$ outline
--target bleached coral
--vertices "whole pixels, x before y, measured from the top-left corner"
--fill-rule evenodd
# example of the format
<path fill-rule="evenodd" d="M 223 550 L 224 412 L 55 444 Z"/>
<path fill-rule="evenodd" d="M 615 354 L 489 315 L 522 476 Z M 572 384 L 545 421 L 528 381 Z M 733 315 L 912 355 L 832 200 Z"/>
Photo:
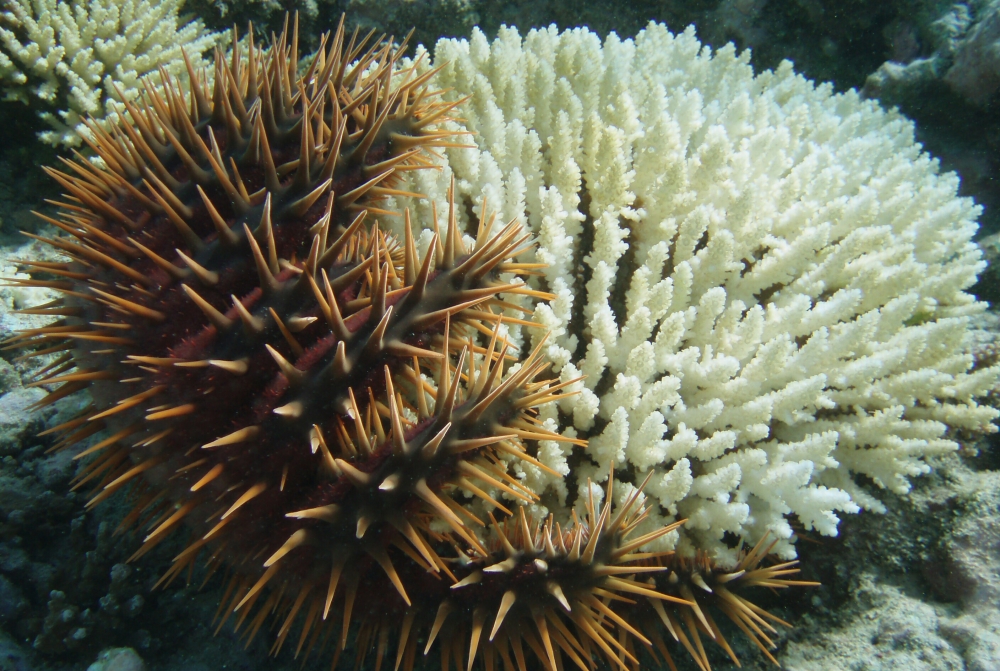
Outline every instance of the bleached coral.
<path fill-rule="evenodd" d="M 116 84 L 128 100 L 138 97 L 143 76 L 151 75 L 156 82 L 160 65 L 174 78 L 185 72 L 182 49 L 198 69 L 204 66 L 201 54 L 221 42 L 221 34 L 206 32 L 200 20 L 185 23 L 178 13 L 183 0 L 73 0 L 9 0 L 0 16 L 0 84 L 5 98 L 43 104 L 40 115 L 53 129 L 39 135 L 48 144 L 71 146 L 80 144 L 79 132 L 87 132 L 81 121 L 90 115 L 96 118 L 113 117 L 123 109 L 114 89 Z"/>
<path fill-rule="evenodd" d="M 454 173 L 461 198 L 478 214 L 485 196 L 504 219 L 521 217 L 537 235 L 537 259 L 549 265 L 539 286 L 557 298 L 532 305 L 536 319 L 552 331 L 545 352 L 564 381 L 587 375 L 577 395 L 541 417 L 550 426 L 591 441 L 583 457 L 560 445 L 542 444 L 538 457 L 585 492 L 587 479 L 603 481 L 612 460 L 620 478 L 636 484 L 651 473 L 647 494 L 658 505 L 654 519 L 688 518 L 679 547 L 708 549 L 722 559 L 732 558 L 731 536 L 754 541 L 769 531 L 780 539 L 777 552 L 794 556 L 792 515 L 803 528 L 834 536 L 840 513 L 881 506 L 856 480 L 860 477 L 897 492 L 907 492 L 910 477 L 927 472 L 925 457 L 955 449 L 954 430 L 991 431 L 998 412 L 975 402 L 997 379 L 998 369 L 972 371 L 965 343 L 968 319 L 986 307 L 965 291 L 985 264 L 973 242 L 979 207 L 956 195 L 958 182 L 915 144 L 912 123 L 851 91 L 839 95 L 794 73 L 790 62 L 758 75 L 731 45 L 713 53 L 688 30 L 677 36 L 652 23 L 632 41 L 610 35 L 604 43 L 587 30 L 534 30 L 525 37 L 504 28 L 492 44 L 477 30 L 471 40 L 441 40 L 436 47 L 437 84 L 472 97 L 459 108 L 476 148 L 449 148 L 442 174 L 422 171 L 410 180 L 443 210 L 446 184 Z M 564 515 L 567 491 L 561 480 L 526 467 L 523 475 L 535 490 L 548 487 L 544 505 Z M 428 221 L 430 205 L 412 200 L 396 204 L 416 208 Z"/>

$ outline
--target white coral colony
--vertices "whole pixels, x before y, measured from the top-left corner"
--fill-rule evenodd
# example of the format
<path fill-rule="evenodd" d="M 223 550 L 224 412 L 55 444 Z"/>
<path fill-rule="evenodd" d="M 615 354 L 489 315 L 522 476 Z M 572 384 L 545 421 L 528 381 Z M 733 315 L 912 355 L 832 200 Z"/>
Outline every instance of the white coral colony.
<path fill-rule="evenodd" d="M 157 82 L 161 65 L 169 75 L 187 81 L 182 49 L 199 69 L 204 66 L 200 55 L 222 41 L 222 35 L 206 32 L 201 21 L 185 22 L 177 15 L 183 0 L 11 0 L 4 3 L 0 21 L 0 81 L 4 98 L 41 103 L 47 108 L 39 114 L 53 130 L 40 133 L 41 140 L 53 145 L 74 146 L 81 143 L 79 134 L 88 132 L 82 122 L 88 117 L 102 119 L 123 111 L 115 86 L 130 100 L 138 98 L 142 78 L 150 74 Z"/>
<path fill-rule="evenodd" d="M 546 354 L 564 381 L 585 375 L 578 394 L 542 416 L 551 428 L 589 439 L 589 447 L 578 457 L 568 446 L 542 443 L 540 459 L 580 487 L 605 480 L 610 461 L 623 479 L 638 483 L 652 470 L 647 496 L 658 504 L 653 522 L 687 518 L 682 532 L 663 541 L 684 551 L 706 549 L 724 563 L 735 558 L 724 534 L 754 542 L 768 531 L 779 539 L 777 553 L 794 557 L 792 514 L 804 529 L 835 536 L 840 513 L 881 506 L 856 480 L 860 476 L 895 492 L 907 492 L 910 477 L 928 471 L 925 457 L 956 449 L 954 430 L 991 431 L 996 411 L 975 402 L 997 379 L 997 369 L 975 370 L 964 346 L 969 318 L 987 307 L 965 291 L 985 264 L 972 241 L 979 209 L 970 199 L 956 197 L 958 182 L 915 144 L 911 122 L 850 91 L 839 95 L 794 73 L 790 62 L 757 76 L 731 45 L 713 53 L 688 30 L 677 36 L 652 23 L 632 41 L 610 35 L 603 43 L 589 30 L 534 30 L 525 37 L 505 28 L 491 44 L 478 30 L 470 40 L 441 40 L 436 47 L 437 84 L 470 99 L 459 108 L 476 148 L 449 148 L 445 171 L 421 171 L 413 185 L 442 207 L 451 174 L 475 213 L 485 196 L 502 217 L 526 220 L 537 237 L 537 260 L 549 264 L 538 286 L 558 297 L 527 306 L 550 331 Z M 564 482 L 525 464 L 523 475 L 550 511 L 565 515 Z M 404 204 L 430 217 L 427 201 Z M 530 332 L 511 327 L 514 341 Z"/>

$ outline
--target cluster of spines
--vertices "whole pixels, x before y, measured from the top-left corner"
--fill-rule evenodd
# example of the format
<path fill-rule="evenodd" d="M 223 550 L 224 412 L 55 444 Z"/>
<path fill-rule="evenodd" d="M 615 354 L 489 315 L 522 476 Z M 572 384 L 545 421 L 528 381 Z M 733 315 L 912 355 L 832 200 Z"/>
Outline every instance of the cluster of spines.
<path fill-rule="evenodd" d="M 443 668 L 462 659 L 526 671 L 524 644 L 546 669 L 561 669 L 564 655 L 583 670 L 600 658 L 623 668 L 639 664 L 633 641 L 653 647 L 633 618 L 634 596 L 642 596 L 704 668 L 707 664 L 698 630 L 729 648 L 688 587 L 719 584 L 712 598 L 763 649 L 762 612 L 720 586 L 726 581 L 707 563 L 659 565 L 660 555 L 637 550 L 677 525 L 627 540 L 645 517 L 635 493 L 610 522 L 610 503 L 564 531 L 552 521 L 533 525 L 521 506 L 538 498 L 508 472 L 512 460 L 546 469 L 531 453 L 535 440 L 568 440 L 543 428 L 534 411 L 572 383 L 546 379 L 537 348 L 512 375 L 502 374 L 512 349 L 501 334 L 523 309 L 500 294 L 552 297 L 500 276 L 536 274 L 538 265 L 515 260 L 531 243 L 516 222 L 496 232 L 484 202 L 474 247 L 466 250 L 458 230 L 453 187 L 444 235 L 437 232 L 421 260 L 407 213 L 402 243 L 365 221 L 385 196 L 416 196 L 392 187 L 403 171 L 433 167 L 426 152 L 454 144 L 453 133 L 433 129 L 458 103 L 442 104 L 424 87 L 434 72 L 398 66 L 402 48 L 345 35 L 341 26 L 299 78 L 297 29 L 275 37 L 266 53 L 248 39 L 245 57 L 237 39 L 229 62 L 216 54 L 214 84 L 188 67 L 191 84 L 187 99 L 165 74 L 161 91 L 148 86 L 142 103 L 126 105 L 132 121 L 85 138 L 105 167 L 81 157 L 50 173 L 68 192 L 58 217 L 45 219 L 69 237 L 37 237 L 71 257 L 69 263 L 25 262 L 35 276 L 15 282 L 60 290 L 63 298 L 24 312 L 60 317 L 50 326 L 21 332 L 8 346 L 35 348 L 26 356 L 57 355 L 34 384 L 56 386 L 39 406 L 89 387 L 94 403 L 52 431 L 61 450 L 106 431 L 109 435 L 76 455 L 89 459 L 75 486 L 94 486 L 93 506 L 130 484 L 136 504 L 119 529 L 148 528 L 138 559 L 182 526 L 194 535 L 161 582 L 169 582 L 204 558 L 210 571 L 231 571 L 219 615 L 254 635 L 273 613 L 279 618 L 275 653 L 299 621 L 297 654 L 334 642 L 336 661 L 354 633 L 359 656 L 374 648 L 380 665 L 391 636 L 399 640 L 395 668 L 414 666 L 418 633 L 440 641 Z M 743 584 L 790 585 L 752 553 Z M 468 504 L 508 516 L 489 525 Z M 429 630 L 416 623 L 417 613 L 435 613 Z M 369 593 L 368 607 L 355 602 L 362 581 Z M 678 584 L 676 567 L 696 567 Z M 676 618 L 662 604 L 681 608 Z"/>
<path fill-rule="evenodd" d="M 533 521 L 521 505 L 500 524 L 492 515 L 486 540 L 473 546 L 451 539 L 457 555 L 439 566 L 451 580 L 423 581 L 413 600 L 387 609 L 381 600 L 375 608 L 356 606 L 357 581 L 347 587 L 334 665 L 343 651 L 352 617 L 356 622 L 356 666 L 373 652 L 375 670 L 394 658 L 394 669 L 413 669 L 417 660 L 437 647 L 442 670 L 470 671 L 479 661 L 486 670 L 525 671 L 538 665 L 549 671 L 560 671 L 569 665 L 587 671 L 601 663 L 627 671 L 638 669 L 649 660 L 675 668 L 662 631 L 684 646 L 702 670 L 711 669 L 701 635 L 712 639 L 737 662 L 734 652 L 710 613 L 715 608 L 736 624 L 770 659 L 774 644 L 764 631 L 786 623 L 731 590 L 759 586 L 774 588 L 814 584 L 786 578 L 798 571 L 793 562 L 762 566 L 770 548 L 763 540 L 743 553 L 736 567 L 724 571 L 703 556 L 688 560 L 668 552 L 645 552 L 641 548 L 682 526 L 679 522 L 633 537 L 647 517 L 639 488 L 612 513 L 610 480 L 604 505 L 598 510 L 590 500 L 585 518 L 563 529 L 551 516 L 543 522 Z M 292 606 L 278 607 L 280 599 L 266 601 L 250 628 L 250 637 L 265 619 L 262 611 L 279 610 L 281 623 L 275 648 L 279 648 L 306 599 L 286 597 Z M 307 611 L 295 654 L 325 640 L 311 627 L 319 621 L 322 599 L 315 599 Z M 234 577 L 227 591 L 235 603 L 241 592 Z M 343 571 L 336 568 L 330 590 L 335 590 Z"/>
<path fill-rule="evenodd" d="M 228 607 L 241 621 L 271 581 L 280 582 L 290 560 L 309 568 L 296 570 L 298 594 L 281 628 L 276 648 L 280 646 L 300 608 L 307 611 L 302 635 L 329 616 L 335 597 L 340 597 L 341 623 L 340 650 L 345 646 L 352 617 L 363 623 L 375 613 L 400 612 L 427 598 L 426 588 L 411 598 L 405 585 L 437 582 L 438 589 L 457 580 L 449 563 L 458 548 L 486 556 L 486 551 L 468 524 L 477 519 L 456 500 L 456 490 L 467 490 L 492 506 L 509 511 L 489 491 L 501 491 L 528 503 L 536 498 L 507 473 L 505 456 L 545 467 L 526 452 L 517 435 L 526 433 L 546 439 L 562 439 L 528 422 L 531 409 L 559 397 L 550 380 L 534 380 L 546 367 L 538 361 L 537 350 L 516 373 L 499 381 L 503 358 L 493 339 L 478 368 L 471 366 L 464 386 L 461 373 L 468 349 L 464 346 L 453 372 L 449 360 L 440 361 L 434 402 L 415 402 L 406 414 L 401 409 L 404 397 L 393 378 L 404 377 L 412 384 L 423 383 L 417 362 L 407 375 L 395 376 L 385 367 L 385 403 L 370 402 L 365 413 L 351 391 L 346 423 L 339 420 L 332 441 L 314 427 L 310 440 L 318 462 L 326 471 L 329 480 L 290 502 L 288 539 L 263 561 L 264 572 L 254 583 L 245 571 L 231 579 Z M 353 598 L 360 583 L 364 584 L 371 603 L 359 611 Z M 443 533 L 432 529 L 432 520 L 442 520 L 450 530 Z M 309 508 L 295 509 L 295 501 L 309 500 Z M 450 342 L 448 322 L 441 339 Z M 380 417 L 379 408 L 386 410 L 386 427 Z M 261 613 L 275 605 L 265 600 Z M 186 561 L 177 563 L 172 572 L 181 570 Z M 379 592 L 383 584 L 396 593 Z"/>
<path fill-rule="evenodd" d="M 690 607 L 668 611 L 655 601 L 647 602 L 675 642 L 680 642 L 703 671 L 710 671 L 709 659 L 702 639 L 702 635 L 719 645 L 738 666 L 739 660 L 710 613 L 714 609 L 722 613 L 774 664 L 779 665 L 771 652 L 777 647 L 772 637 L 778 631 L 774 625 L 790 627 L 788 623 L 755 604 L 735 591 L 755 587 L 782 589 L 794 586 L 817 586 L 815 582 L 789 579 L 799 572 L 797 561 L 763 564 L 776 541 L 767 542 L 766 536 L 753 546 L 745 548 L 735 566 L 722 570 L 707 555 L 700 553 L 694 557 L 673 557 L 666 571 L 652 575 L 650 586 L 665 594 L 673 594 L 690 602 Z M 658 650 L 673 668 L 667 648 L 653 630 L 651 637 Z M 638 611 L 633 617 L 634 622 L 656 621 L 650 613 Z"/>

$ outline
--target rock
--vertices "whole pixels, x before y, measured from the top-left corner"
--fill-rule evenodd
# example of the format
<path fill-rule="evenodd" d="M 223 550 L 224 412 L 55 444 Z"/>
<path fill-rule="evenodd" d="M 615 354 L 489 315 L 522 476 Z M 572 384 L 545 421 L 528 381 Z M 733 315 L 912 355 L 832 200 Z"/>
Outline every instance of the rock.
<path fill-rule="evenodd" d="M 87 668 L 87 671 L 146 671 L 147 667 L 141 657 L 131 648 L 111 648 L 103 651 L 99 654 L 97 660 Z"/>
<path fill-rule="evenodd" d="M 782 668 L 792 671 L 995 671 L 1000 668 L 1000 524 L 996 512 L 1000 507 L 1000 471 L 971 469 L 971 461 L 952 454 L 937 460 L 934 475 L 916 486 L 911 494 L 909 511 L 900 508 L 898 500 L 885 516 L 857 520 L 842 532 L 851 536 L 837 554 L 839 578 L 828 572 L 823 589 L 837 590 L 847 599 L 825 614 L 820 614 L 821 599 L 814 612 L 797 620 L 793 639 L 778 655 Z M 996 315 L 987 315 L 975 323 L 984 342 L 992 332 L 995 341 Z M 981 451 L 996 451 L 998 442 L 993 436 L 980 444 Z"/>
<path fill-rule="evenodd" d="M 7 577 L 0 575 L 0 624 L 4 624 L 11 621 L 19 615 L 28 604 L 20 590 Z M 2 662 L 0 662 L 0 669 L 2 669 Z"/>
<path fill-rule="evenodd" d="M 27 654 L 4 632 L 0 629 L 0 671 L 31 671 L 32 667 L 29 662 Z"/>
<path fill-rule="evenodd" d="M 0 516 L 7 516 L 16 513 L 14 521 L 20 524 L 28 520 L 29 514 L 35 507 L 35 499 L 41 492 L 29 482 L 24 479 L 2 474 L 0 478 Z M 8 467 L 7 459 L 16 463 L 12 456 L 3 459 L 4 470 Z"/>
<path fill-rule="evenodd" d="M 15 314 L 16 310 L 50 301 L 58 297 L 58 292 L 48 288 L 6 285 L 0 288 L 0 338 L 5 338 L 20 329 L 40 327 L 53 320 L 50 316 Z M 65 261 L 56 254 L 47 250 L 48 246 L 36 241 L 32 241 L 13 248 L 4 248 L 0 254 L 0 276 L 12 279 L 28 279 L 28 274 L 18 272 L 19 268 L 14 259 L 31 259 L 52 261 Z"/>
<path fill-rule="evenodd" d="M 60 654 L 77 647 L 86 637 L 88 632 L 86 628 L 79 626 L 80 609 L 67 601 L 65 593 L 54 589 L 50 594 L 47 606 L 48 612 L 44 620 L 42 632 L 37 635 L 33 642 L 34 649 L 49 655 Z"/>
<path fill-rule="evenodd" d="M 982 106 L 989 102 L 1000 87 L 1000 3 L 993 2 L 986 5 L 980 13 L 977 22 L 956 45 L 953 64 L 945 74 L 943 79 L 952 89 L 974 104 Z"/>
<path fill-rule="evenodd" d="M 15 368 L 10 363 L 3 359 L 0 359 L 0 394 L 4 394 L 13 389 L 21 386 L 20 377 Z"/>
<path fill-rule="evenodd" d="M 863 89 L 863 94 L 867 97 L 878 98 L 885 104 L 892 104 L 906 99 L 914 91 L 939 78 L 939 60 L 934 58 L 920 58 L 907 63 L 888 61 L 882 64 L 876 72 L 868 76 Z"/>
<path fill-rule="evenodd" d="M 1000 621 L 995 612 L 989 617 L 967 615 L 942 623 L 941 631 L 943 636 L 957 648 L 961 650 L 966 663 L 966 671 L 994 671 L 1000 667 Z"/>
<path fill-rule="evenodd" d="M 1000 300 L 1000 233 L 996 233 L 980 239 L 977 244 L 982 251 L 984 258 L 988 263 L 987 267 L 981 275 L 976 286 L 978 299 L 986 300 L 995 306 Z"/>
<path fill-rule="evenodd" d="M 943 587 L 954 598 L 958 598 L 969 611 L 1000 604 L 1000 521 L 995 516 L 998 495 L 997 484 L 993 482 L 993 487 L 976 493 L 970 506 L 972 514 L 960 520 L 945 546 L 948 554 L 948 563 L 942 577 L 948 583 Z M 1000 480 L 1000 474 L 992 474 L 991 480 Z"/>
<path fill-rule="evenodd" d="M 870 576 L 863 579 L 854 602 L 855 612 L 845 613 L 845 625 L 831 630 L 814 633 L 801 641 L 790 642 L 781 658 L 782 668 L 791 671 L 890 671 L 894 670 L 919 671 L 965 671 L 966 667 L 959 652 L 945 637 L 941 624 L 947 613 L 941 608 L 910 597 L 895 587 L 879 584 Z"/>
<path fill-rule="evenodd" d="M 0 454 L 15 454 L 20 451 L 25 439 L 32 437 L 42 430 L 42 424 L 44 419 L 52 414 L 51 410 L 35 412 L 28 408 L 46 395 L 42 389 L 18 387 L 0 396 Z"/>
<path fill-rule="evenodd" d="M 967 484 L 970 490 L 965 503 L 965 513 L 957 522 L 944 544 L 946 563 L 940 577 L 950 595 L 959 600 L 963 608 L 963 614 L 942 626 L 943 635 L 962 651 L 968 671 L 993 671 L 1000 668 L 1000 551 L 1000 522 L 995 515 L 1000 503 L 1000 471 L 982 471 L 971 476 Z"/>
<path fill-rule="evenodd" d="M 51 564 L 39 562 L 34 562 L 27 568 L 27 584 L 33 588 L 38 599 L 44 601 L 45 596 L 49 594 L 55 581 L 57 572 L 56 567 Z"/>
<path fill-rule="evenodd" d="M 8 543 L 0 544 L 0 571 L 7 573 L 15 572 L 23 570 L 29 565 L 30 561 L 28 554 L 22 547 Z"/>
<path fill-rule="evenodd" d="M 131 618 L 139 614 L 145 604 L 145 600 L 143 596 L 137 593 L 126 602 L 123 608 L 125 615 Z"/>
<path fill-rule="evenodd" d="M 35 466 L 35 475 L 46 489 L 56 489 L 69 482 L 74 473 L 76 466 L 72 451 L 61 451 L 38 460 Z"/>
<path fill-rule="evenodd" d="M 30 469 L 25 469 L 23 464 L 19 467 L 15 458 L 9 455 L 0 461 L 3 467 L 0 471 L 0 520 L 7 520 L 10 524 L 18 526 L 31 525 L 42 519 L 53 521 L 68 513 L 72 508 L 75 497 L 68 494 L 61 495 L 43 485 L 36 477 L 31 477 L 34 473 L 34 464 Z M 55 469 L 47 474 L 53 477 L 65 471 Z M 54 488 L 64 492 L 63 485 Z M 66 458 L 59 456 L 59 461 Z"/>
<path fill-rule="evenodd" d="M 921 30 L 928 38 L 931 53 L 918 56 L 916 49 L 906 61 L 888 60 L 869 76 L 862 91 L 863 95 L 879 98 L 886 105 L 902 103 L 920 96 L 928 84 L 939 82 L 958 96 L 975 106 L 984 108 L 1000 90 L 1000 0 L 988 0 L 971 6 L 955 2 L 940 15 Z"/>
<path fill-rule="evenodd" d="M 111 591 L 117 591 L 124 585 L 131 575 L 133 570 L 128 564 L 120 563 L 112 566 L 110 573 L 111 587 Z"/>

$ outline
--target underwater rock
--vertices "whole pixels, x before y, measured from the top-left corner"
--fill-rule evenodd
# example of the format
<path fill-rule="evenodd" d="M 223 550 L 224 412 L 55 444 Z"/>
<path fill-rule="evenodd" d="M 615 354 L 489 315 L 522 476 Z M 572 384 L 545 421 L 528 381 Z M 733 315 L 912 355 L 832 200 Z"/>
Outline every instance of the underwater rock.
<path fill-rule="evenodd" d="M 862 91 L 868 97 L 877 98 L 888 104 L 908 96 L 912 90 L 922 87 L 938 78 L 938 61 L 933 58 L 918 58 L 906 64 L 890 61 L 883 63 L 876 72 L 869 76 Z"/>
<path fill-rule="evenodd" d="M 7 578 L 0 574 L 0 626 L 16 618 L 23 610 L 27 604 L 21 590 Z"/>
<path fill-rule="evenodd" d="M 17 387 L 0 396 L 0 455 L 8 455 L 19 452 L 25 439 L 32 437 L 40 431 L 46 414 L 51 415 L 52 413 L 39 414 L 30 407 L 46 395 L 43 391 L 37 388 L 23 389 L 18 381 Z"/>
<path fill-rule="evenodd" d="M 942 587 L 944 591 L 956 598 L 968 609 L 977 610 L 983 607 L 993 607 L 1000 602 L 1000 521 L 996 513 L 1000 504 L 1000 474 L 993 472 L 976 474 L 976 480 L 979 486 L 971 492 L 967 506 L 968 514 L 958 521 L 945 544 L 948 560 L 947 568 L 943 573 L 947 581 Z"/>
<path fill-rule="evenodd" d="M 978 13 L 977 20 L 955 46 L 953 63 L 943 78 L 952 89 L 976 105 L 984 105 L 994 96 L 1000 86 L 1000 2 L 987 2 Z"/>
<path fill-rule="evenodd" d="M 255 33 L 266 36 L 271 32 L 280 32 L 287 12 L 297 12 L 303 33 L 310 33 L 314 22 L 320 13 L 319 3 L 315 0 L 189 0 L 184 3 L 184 12 L 192 12 L 210 28 L 226 32 L 235 24 L 242 30 L 249 22 L 253 22 Z M 321 4 L 330 5 L 328 0 Z"/>
<path fill-rule="evenodd" d="M 32 671 L 33 666 L 29 663 L 28 656 L 23 649 L 15 642 L 0 628 L 0 671 Z"/>
<path fill-rule="evenodd" d="M 871 97 L 877 97 L 887 104 L 902 102 L 919 95 L 928 85 L 938 81 L 942 82 L 953 92 L 965 100 L 980 107 L 985 106 L 1000 88 L 1000 2 L 991 0 L 979 6 L 955 3 L 925 29 L 930 38 L 933 51 L 928 55 L 910 59 L 906 62 L 888 61 L 869 77 L 862 92 Z"/>
<path fill-rule="evenodd" d="M 67 484 L 75 471 L 76 465 L 71 453 L 55 453 L 37 461 L 34 468 L 35 474 L 42 486 L 49 490 L 61 485 Z"/>
<path fill-rule="evenodd" d="M 842 540 L 818 550 L 829 558 L 826 566 L 815 565 L 824 585 L 813 594 L 809 614 L 799 620 L 780 658 L 783 668 L 795 671 L 879 671 L 888 669 L 994 671 L 1000 667 L 1000 610 L 997 606 L 997 573 L 1000 560 L 996 513 L 1000 489 L 1000 473 L 990 469 L 997 441 L 982 441 L 977 459 L 952 455 L 934 461 L 934 474 L 918 482 L 909 498 L 892 500 L 887 514 L 857 517 L 846 522 Z M 971 455 L 977 449 L 966 445 L 961 454 Z"/>
<path fill-rule="evenodd" d="M 49 319 L 35 315 L 16 314 L 18 310 L 40 301 L 44 302 L 56 298 L 59 293 L 47 288 L 24 287 L 7 284 L 0 286 L 0 337 L 5 339 L 20 329 L 43 326 Z M 22 238 L 17 246 L 3 248 L 0 252 L 0 274 L 6 278 L 16 278 L 18 269 L 17 260 L 25 258 L 36 258 L 37 254 L 45 255 L 45 261 L 59 261 L 62 257 L 43 244 L 35 241 L 24 242 Z"/>
<path fill-rule="evenodd" d="M 886 671 L 900 669 L 911 671 L 960 671 L 966 669 L 961 656 L 945 638 L 940 628 L 946 613 L 943 609 L 907 595 L 898 588 L 877 583 L 871 576 L 865 576 L 856 595 L 853 608 L 842 613 L 844 624 L 828 632 L 816 633 L 803 640 L 791 642 L 782 658 L 782 667 L 789 671 Z"/>
<path fill-rule="evenodd" d="M 48 594 L 47 613 L 40 623 L 41 630 L 34 638 L 33 647 L 45 656 L 59 656 L 76 650 L 81 655 L 100 646 L 128 643 L 147 650 L 156 647 L 148 631 L 136 619 L 144 609 L 150 586 L 147 576 L 122 563 L 107 567 L 121 551 L 120 545 L 112 540 L 110 524 L 105 522 L 100 525 L 97 548 L 77 554 L 67 553 L 68 561 L 84 565 L 74 573 L 74 566 L 59 565 L 57 576 L 48 582 L 64 589 L 54 589 Z M 25 572 L 35 580 L 47 578 L 33 565 Z M 38 605 L 32 605 L 28 612 L 37 612 Z M 109 663 L 108 669 L 118 669 Z"/>
<path fill-rule="evenodd" d="M 71 504 L 69 500 L 41 487 L 35 478 L 19 477 L 20 473 L 10 475 L 6 473 L 0 474 L 0 519 L 7 518 L 8 523 L 25 524 L 37 521 L 50 515 L 55 519 L 67 513 Z M 4 458 L 2 471 L 7 471 L 8 459 Z"/>
<path fill-rule="evenodd" d="M 918 56 L 919 50 L 896 53 L 868 77 L 861 93 L 867 97 L 878 98 L 886 105 L 897 104 L 920 94 L 928 85 L 946 75 L 956 77 L 951 72 L 957 64 L 956 56 L 966 48 L 964 40 L 974 22 L 972 11 L 964 4 L 956 3 L 926 26 L 920 26 L 916 32 L 925 36 L 924 55 Z"/>
<path fill-rule="evenodd" d="M 984 258 L 988 264 L 981 276 L 976 288 L 978 296 L 994 305 L 1000 300 L 1000 260 L 1000 233 L 995 233 L 980 239 L 977 243 L 982 250 Z"/>
<path fill-rule="evenodd" d="M 0 395 L 5 394 L 9 391 L 20 386 L 20 379 L 19 375 L 12 365 L 5 360 L 0 359 Z"/>
<path fill-rule="evenodd" d="M 996 471 L 982 471 L 969 476 L 965 484 L 967 491 L 964 514 L 957 520 L 944 543 L 947 559 L 942 575 L 946 592 L 958 598 L 963 610 L 960 616 L 943 624 L 942 633 L 962 654 L 968 671 L 992 671 L 1000 667 L 1000 554 L 1000 519 L 996 516 L 1000 506 L 1000 474 Z M 995 443 L 990 449 L 997 450 Z"/>
<path fill-rule="evenodd" d="M 7 573 L 14 573 L 25 569 L 29 563 L 28 555 L 24 550 L 16 545 L 6 543 L 0 546 L 0 571 Z M 20 538 L 15 537 L 15 541 L 20 542 Z"/>
<path fill-rule="evenodd" d="M 966 671 L 994 671 L 1000 667 L 1000 620 L 995 611 L 990 614 L 964 615 L 954 620 L 942 622 L 940 633 L 962 653 Z"/>
<path fill-rule="evenodd" d="M 147 666 L 137 652 L 131 648 L 111 648 L 103 651 L 99 654 L 97 660 L 87 668 L 87 671 L 146 671 Z"/>
<path fill-rule="evenodd" d="M 407 0 L 399 2 L 386 2 L 382 0 L 350 0 L 346 3 L 349 21 L 362 28 L 362 34 L 370 29 L 389 34 L 404 35 L 414 26 L 414 43 L 432 44 L 441 36 L 466 36 L 481 20 L 480 10 L 487 12 L 497 11 L 486 3 L 473 0 Z"/>
<path fill-rule="evenodd" d="M 34 639 L 33 647 L 40 652 L 51 654 L 59 654 L 79 647 L 87 637 L 90 632 L 87 626 L 90 615 L 89 610 L 82 613 L 78 607 L 67 602 L 65 593 L 54 589 L 50 594 L 48 605 L 48 613 L 45 618 L 42 632 Z"/>

